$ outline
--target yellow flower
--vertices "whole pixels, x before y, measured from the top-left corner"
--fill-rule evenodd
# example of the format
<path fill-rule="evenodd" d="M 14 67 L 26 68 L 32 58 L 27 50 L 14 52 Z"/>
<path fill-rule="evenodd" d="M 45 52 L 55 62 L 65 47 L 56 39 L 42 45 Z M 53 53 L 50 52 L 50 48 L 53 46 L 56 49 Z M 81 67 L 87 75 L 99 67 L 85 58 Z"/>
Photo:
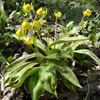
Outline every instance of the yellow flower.
<path fill-rule="evenodd" d="M 27 20 L 24 20 L 21 25 L 24 30 L 30 30 L 32 28 L 30 24 Z"/>
<path fill-rule="evenodd" d="M 36 42 L 37 38 L 29 36 L 25 39 L 27 40 L 24 40 L 24 43 L 30 45 L 31 45 Z"/>
<path fill-rule="evenodd" d="M 23 7 L 23 11 L 26 13 L 29 12 L 33 9 L 32 3 L 31 5 L 27 4 L 24 3 Z"/>
<path fill-rule="evenodd" d="M 20 28 L 16 31 L 16 34 L 19 38 L 25 36 L 25 31 Z"/>
<path fill-rule="evenodd" d="M 59 18 L 63 15 L 62 14 L 61 12 L 58 12 L 53 14 L 58 18 Z"/>
<path fill-rule="evenodd" d="M 34 18 L 32 25 L 33 23 L 34 30 L 36 30 L 41 27 L 42 23 L 40 20 L 35 21 L 35 20 Z"/>
<path fill-rule="evenodd" d="M 40 19 L 40 17 L 43 17 L 47 15 L 47 8 L 45 12 L 42 8 L 43 7 L 39 8 L 36 12 L 36 13 Z"/>
<path fill-rule="evenodd" d="M 83 15 L 86 17 L 90 17 L 91 13 L 91 10 L 89 9 L 88 8 L 85 12 L 83 9 Z"/>

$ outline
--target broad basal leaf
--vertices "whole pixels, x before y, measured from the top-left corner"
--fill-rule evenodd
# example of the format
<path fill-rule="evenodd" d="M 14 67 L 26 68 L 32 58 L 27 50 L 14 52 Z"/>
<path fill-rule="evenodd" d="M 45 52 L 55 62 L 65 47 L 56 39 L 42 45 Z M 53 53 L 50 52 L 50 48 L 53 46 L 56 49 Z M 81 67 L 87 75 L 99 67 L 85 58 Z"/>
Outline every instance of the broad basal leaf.
<path fill-rule="evenodd" d="M 65 37 L 58 40 L 50 44 L 49 48 L 54 45 L 62 43 L 71 42 L 80 41 L 89 40 L 89 37 L 79 36 L 75 37 Z"/>
<path fill-rule="evenodd" d="M 54 64 L 47 63 L 49 64 L 44 64 L 40 66 L 39 75 L 40 81 L 41 81 L 43 85 L 45 90 L 51 93 L 55 96 L 57 97 L 56 88 L 57 88 L 56 75 L 56 71 L 54 66 L 52 65 Z"/>
<path fill-rule="evenodd" d="M 52 49 L 50 50 L 49 51 L 49 55 L 59 52 L 61 51 L 58 49 Z"/>
<path fill-rule="evenodd" d="M 61 60 L 47 60 L 52 63 L 53 63 L 56 68 L 56 69 L 59 73 L 60 74 L 66 79 L 76 86 L 82 88 L 77 79 L 73 71 L 67 66 L 66 62 L 64 62 L 64 61 L 60 59 Z"/>
<path fill-rule="evenodd" d="M 72 58 L 73 58 L 73 52 L 71 48 L 67 47 L 66 48 L 59 51 L 60 52 L 54 53 L 52 54 L 47 56 L 46 58 L 49 59 L 55 59 L 60 60 L 58 59 L 63 58 L 68 59 L 69 57 L 69 59 Z"/>
<path fill-rule="evenodd" d="M 61 75 L 60 76 L 60 77 L 66 87 L 71 90 L 75 92 L 76 94 L 77 89 L 76 91 L 76 86 L 65 78 Z"/>
<path fill-rule="evenodd" d="M 19 81 L 20 82 L 21 81 L 21 84 L 19 82 L 20 86 L 21 86 L 25 79 L 30 75 L 33 74 L 30 72 L 33 69 L 34 66 L 36 66 L 39 63 L 35 61 L 23 62 L 16 66 L 14 66 L 14 69 L 13 68 L 11 68 L 12 70 L 8 70 L 7 73 L 5 74 L 5 77 L 4 77 L 4 84 L 6 87 L 7 85 L 15 84 L 15 83 L 17 84 L 16 82 L 18 82 Z M 22 79 L 22 77 L 24 78 Z M 23 82 L 22 81 L 23 80 Z M 29 73 L 29 74 L 28 73 Z M 26 74 L 26 75 L 25 74 Z M 24 76 L 25 75 L 25 76 Z M 19 86 L 19 85 L 18 86 Z M 17 87 L 17 86 L 16 87 Z"/>
<path fill-rule="evenodd" d="M 16 84 L 12 85 L 12 87 L 17 88 L 21 86 L 24 82 L 26 78 L 32 75 L 38 71 L 39 69 L 39 67 L 35 67 L 35 68 L 29 70 L 24 73 L 20 79 Z"/>
<path fill-rule="evenodd" d="M 24 62 L 28 59 L 36 57 L 35 53 L 31 54 L 25 55 L 19 58 L 6 67 L 6 70 L 12 67 L 17 66 L 15 65 L 21 63 L 19 62 Z"/>
<path fill-rule="evenodd" d="M 28 86 L 29 90 L 32 96 L 32 100 L 39 100 L 40 95 L 44 93 L 45 91 L 44 87 L 39 78 L 38 73 L 33 74 L 29 79 L 28 84 Z"/>
<path fill-rule="evenodd" d="M 93 59 L 99 64 L 100 64 L 100 60 L 94 53 L 89 50 L 85 49 L 80 49 L 82 50 L 77 50 L 73 52 L 76 53 L 84 54 L 88 55 Z"/>
<path fill-rule="evenodd" d="M 73 51 L 81 44 L 84 44 L 86 42 L 84 41 L 78 41 L 76 42 L 75 42 L 71 44 L 70 43 L 70 47 L 71 47 Z"/>

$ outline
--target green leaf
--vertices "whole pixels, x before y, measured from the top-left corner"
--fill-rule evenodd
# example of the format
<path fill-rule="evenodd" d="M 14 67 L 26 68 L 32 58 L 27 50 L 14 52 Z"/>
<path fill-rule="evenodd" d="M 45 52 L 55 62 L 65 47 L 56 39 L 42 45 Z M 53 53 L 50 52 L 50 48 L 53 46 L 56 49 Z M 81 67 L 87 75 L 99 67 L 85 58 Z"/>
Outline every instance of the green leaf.
<path fill-rule="evenodd" d="M 30 78 L 28 82 L 28 87 L 30 92 L 32 96 L 32 100 L 39 100 L 40 95 L 44 93 L 45 91 L 45 90 L 42 83 L 41 82 L 39 78 L 38 73 L 34 73 L 36 74 L 33 74 Z"/>
<path fill-rule="evenodd" d="M 32 62 L 23 62 L 25 63 L 21 62 L 23 63 L 19 63 L 11 68 L 9 68 L 9 69 L 6 73 L 4 77 L 4 85 L 6 86 L 10 84 L 18 81 L 20 77 L 21 76 L 17 75 L 19 71 L 23 69 L 25 65 L 26 67 L 28 65 Z M 19 67 L 19 65 L 20 65 L 20 66 Z"/>
<path fill-rule="evenodd" d="M 60 56 L 61 57 L 60 53 L 54 53 L 52 54 L 47 56 L 46 58 L 49 59 L 54 59 L 59 60 Z"/>
<path fill-rule="evenodd" d="M 74 73 L 68 66 L 66 63 L 65 61 L 64 63 L 64 61 L 60 59 L 61 60 L 47 60 L 52 63 L 53 63 L 56 68 L 56 69 L 59 73 L 60 74 L 66 79 L 76 86 L 82 88 L 77 79 Z"/>
<path fill-rule="evenodd" d="M 74 42 L 79 41 L 89 40 L 89 38 L 87 37 L 82 36 L 78 36 L 76 37 L 66 37 L 68 38 L 65 37 L 61 39 L 56 41 L 49 45 L 49 48 L 54 45 L 62 43 L 70 42 Z"/>
<path fill-rule="evenodd" d="M 89 50 L 85 49 L 80 49 L 82 50 L 77 50 L 73 52 L 76 53 L 85 54 L 89 56 L 93 59 L 99 64 L 100 64 L 100 60 L 94 53 Z"/>
<path fill-rule="evenodd" d="M 77 79 L 75 75 L 69 67 L 67 66 L 65 67 L 60 66 L 56 67 L 56 68 L 61 75 L 65 78 L 76 86 L 82 88 Z"/>
<path fill-rule="evenodd" d="M 92 31 L 92 27 L 94 26 L 90 25 L 88 27 L 88 31 L 91 32 Z"/>
<path fill-rule="evenodd" d="M 100 37 L 100 32 L 96 34 L 96 39 L 98 40 Z"/>
<path fill-rule="evenodd" d="M 88 21 L 84 21 L 86 22 L 82 23 L 82 28 L 84 28 L 85 29 L 88 23 Z"/>
<path fill-rule="evenodd" d="M 5 49 L 0 49 L 0 56 L 4 50 Z"/>
<path fill-rule="evenodd" d="M 90 34 L 89 37 L 90 42 L 91 41 L 93 45 L 96 43 L 96 35 L 94 34 Z"/>
<path fill-rule="evenodd" d="M 28 81 L 28 88 L 31 94 L 33 95 L 33 90 L 36 85 L 39 78 L 39 76 L 37 72 L 35 73 L 33 73 L 30 77 Z"/>
<path fill-rule="evenodd" d="M 76 86 L 69 81 L 67 79 L 60 75 L 60 77 L 66 87 L 71 90 L 74 91 L 75 94 L 77 90 L 76 91 Z"/>
<path fill-rule="evenodd" d="M 6 59 L 2 56 L 0 56 L 0 62 L 6 62 Z"/>
<path fill-rule="evenodd" d="M 44 64 L 40 66 L 39 75 L 40 80 L 42 83 L 44 87 L 44 89 L 51 93 L 55 96 L 57 97 L 56 88 L 57 88 L 56 75 L 56 70 L 53 65 L 54 64 Z"/>
<path fill-rule="evenodd" d="M 61 49 L 61 48 L 64 43 L 59 43 L 61 44 L 57 44 L 51 47 L 53 49 Z"/>
<path fill-rule="evenodd" d="M 49 59 L 54 59 L 67 58 L 65 59 L 69 58 L 69 59 L 73 58 L 73 52 L 71 48 L 69 47 L 70 48 L 67 47 L 64 51 L 63 49 L 57 53 L 53 53 L 53 54 L 47 56 L 46 58 Z"/>
<path fill-rule="evenodd" d="M 33 72 L 38 69 L 34 69 L 33 71 L 33 67 L 37 65 L 39 63 L 35 61 L 30 61 L 28 62 L 23 63 L 22 61 L 21 65 L 20 63 L 18 67 L 18 65 L 13 67 L 16 67 L 14 68 L 11 70 L 11 69 L 7 71 L 6 75 L 5 73 L 4 81 L 4 85 L 6 86 L 11 84 L 15 84 L 11 86 L 13 87 L 17 87 L 16 88 L 21 86 L 26 78 L 32 74 L 32 72 Z M 15 83 L 16 82 L 18 83 Z"/>
<path fill-rule="evenodd" d="M 3 13 L 1 15 L 1 22 L 3 27 L 5 27 L 7 16 L 7 14 L 4 10 Z"/>
<path fill-rule="evenodd" d="M 6 22 L 8 22 L 13 18 L 15 13 L 17 12 L 15 11 L 13 11 L 6 20 Z"/>
<path fill-rule="evenodd" d="M 67 58 L 73 58 L 73 51 L 71 47 L 65 47 L 65 48 L 61 50 L 61 56 Z"/>
<path fill-rule="evenodd" d="M 6 30 L 11 30 L 12 32 L 15 28 L 15 26 L 8 26 L 10 27 L 5 27 Z M 11 34 L 12 34 L 12 33 L 11 32 Z"/>
<path fill-rule="evenodd" d="M 36 46 L 43 51 L 43 54 L 44 52 L 47 56 L 47 50 L 40 40 L 38 38 L 35 43 Z"/>
<path fill-rule="evenodd" d="M 0 0 L 0 10 L 3 11 L 4 9 L 3 3 L 2 0 Z"/>
<path fill-rule="evenodd" d="M 52 49 L 50 50 L 49 51 L 49 55 L 59 52 L 61 51 L 58 49 Z"/>
<path fill-rule="evenodd" d="M 19 38 L 16 34 L 12 34 L 13 37 L 18 40 Z"/>
<path fill-rule="evenodd" d="M 66 26 L 68 32 L 72 30 L 73 29 L 73 25 L 74 21 L 70 21 Z"/>
<path fill-rule="evenodd" d="M 66 33 L 65 37 L 71 37 L 73 34 L 75 37 L 75 33 L 76 34 L 79 27 L 77 27 L 79 26 L 75 27 L 70 31 Z"/>
<path fill-rule="evenodd" d="M 6 67 L 6 70 L 14 66 L 15 66 L 21 62 L 24 62 L 29 59 L 36 57 L 35 53 L 31 54 L 28 54 L 21 57 L 16 60 Z"/>
<path fill-rule="evenodd" d="M 70 48 L 72 48 L 73 52 L 80 44 L 84 44 L 86 42 L 84 41 L 78 41 L 76 42 L 75 42 L 71 44 L 70 43 Z"/>
<path fill-rule="evenodd" d="M 16 60 L 9 65 L 8 65 L 6 69 L 7 71 L 4 78 L 4 82 L 5 86 L 18 81 L 24 73 L 25 72 L 29 70 L 33 67 L 33 64 L 31 63 L 35 63 L 31 61 L 29 62 L 24 62 L 27 61 L 27 60 L 35 57 L 37 56 L 33 53 L 34 54 L 28 54 L 21 57 Z M 32 65 L 29 65 L 30 64 Z"/>
<path fill-rule="evenodd" d="M 12 61 L 12 56 L 10 56 L 6 59 L 11 63 Z"/>
<path fill-rule="evenodd" d="M 17 53 L 13 56 L 13 60 L 15 60 L 19 54 Z"/>
<path fill-rule="evenodd" d="M 35 67 L 35 68 L 29 70 L 24 73 L 20 79 L 17 84 L 12 85 L 12 87 L 17 88 L 21 86 L 24 82 L 26 78 L 37 72 L 39 69 L 39 67 Z"/>
<path fill-rule="evenodd" d="M 49 39 L 45 37 L 44 37 L 41 39 L 48 43 L 49 41 L 49 44 L 53 43 L 53 41 L 50 37 Z"/>

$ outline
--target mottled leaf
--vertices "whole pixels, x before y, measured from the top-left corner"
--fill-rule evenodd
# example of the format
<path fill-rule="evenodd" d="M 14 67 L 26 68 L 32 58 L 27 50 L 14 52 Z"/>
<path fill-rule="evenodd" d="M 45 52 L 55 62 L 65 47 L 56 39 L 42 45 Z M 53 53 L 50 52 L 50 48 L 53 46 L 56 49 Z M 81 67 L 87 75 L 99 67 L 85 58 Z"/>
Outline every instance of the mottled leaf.
<path fill-rule="evenodd" d="M 40 95 L 44 93 L 45 91 L 44 87 L 39 78 L 38 73 L 36 73 L 32 75 L 29 79 L 28 83 L 28 87 L 32 97 L 32 100 L 39 100 Z"/>
<path fill-rule="evenodd" d="M 84 54 L 88 55 L 93 59 L 99 64 L 100 64 L 100 60 L 94 53 L 89 50 L 85 49 L 80 49 L 82 50 L 77 50 L 73 52 L 76 53 Z"/>
<path fill-rule="evenodd" d="M 71 42 L 80 41 L 89 40 L 89 38 L 87 37 L 82 36 L 79 36 L 75 37 L 65 37 L 58 40 L 54 42 L 49 45 L 49 48 L 54 45 L 62 43 Z"/>

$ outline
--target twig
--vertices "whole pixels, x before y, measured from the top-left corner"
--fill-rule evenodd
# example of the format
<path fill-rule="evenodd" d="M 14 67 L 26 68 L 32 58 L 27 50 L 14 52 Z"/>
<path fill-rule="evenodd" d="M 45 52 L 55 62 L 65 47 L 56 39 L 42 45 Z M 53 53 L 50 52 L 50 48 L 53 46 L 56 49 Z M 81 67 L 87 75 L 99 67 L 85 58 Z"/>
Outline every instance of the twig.
<path fill-rule="evenodd" d="M 88 90 L 86 96 L 84 100 L 87 100 L 87 98 L 89 94 L 90 88 L 89 90 L 89 85 L 88 80 L 90 77 L 90 76 L 86 79 Z"/>

